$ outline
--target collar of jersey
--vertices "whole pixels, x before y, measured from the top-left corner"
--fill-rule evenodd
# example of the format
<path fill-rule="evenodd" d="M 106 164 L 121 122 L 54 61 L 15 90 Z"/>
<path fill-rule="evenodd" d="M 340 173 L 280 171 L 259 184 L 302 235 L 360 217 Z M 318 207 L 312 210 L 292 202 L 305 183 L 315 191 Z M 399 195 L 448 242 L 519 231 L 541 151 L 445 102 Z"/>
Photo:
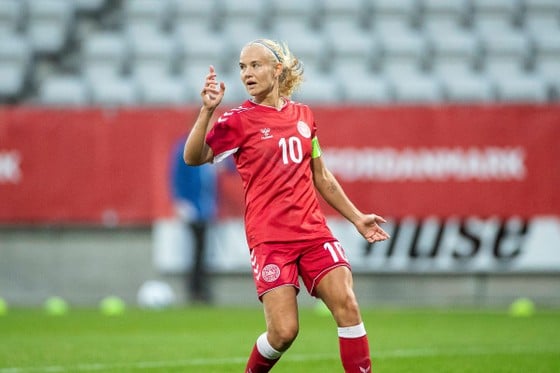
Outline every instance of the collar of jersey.
<path fill-rule="evenodd" d="M 284 101 L 282 106 L 280 108 L 276 108 L 271 106 L 261 104 L 254 102 L 252 98 L 250 99 L 249 100 L 249 101 L 251 104 L 265 108 L 269 108 L 277 111 L 281 111 L 288 105 L 289 101 L 287 98 L 283 97 L 280 98 Z"/>

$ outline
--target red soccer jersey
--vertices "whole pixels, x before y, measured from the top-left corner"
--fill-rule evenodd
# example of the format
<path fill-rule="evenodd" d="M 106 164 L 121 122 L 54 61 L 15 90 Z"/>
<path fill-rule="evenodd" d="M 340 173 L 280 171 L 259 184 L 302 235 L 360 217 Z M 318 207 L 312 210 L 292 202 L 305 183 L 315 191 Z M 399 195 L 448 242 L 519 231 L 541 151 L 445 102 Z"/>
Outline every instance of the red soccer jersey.
<path fill-rule="evenodd" d="M 218 161 L 233 153 L 238 171 L 242 178 L 245 197 L 245 227 L 249 248 L 264 242 L 292 242 L 305 240 L 331 238 L 332 234 L 326 224 L 326 219 L 321 211 L 312 179 L 311 163 L 312 139 L 317 134 L 312 112 L 307 106 L 293 102 L 289 102 L 279 109 L 246 101 L 242 105 L 223 114 L 216 122 L 206 137 L 206 141 L 214 153 L 214 161 Z"/>

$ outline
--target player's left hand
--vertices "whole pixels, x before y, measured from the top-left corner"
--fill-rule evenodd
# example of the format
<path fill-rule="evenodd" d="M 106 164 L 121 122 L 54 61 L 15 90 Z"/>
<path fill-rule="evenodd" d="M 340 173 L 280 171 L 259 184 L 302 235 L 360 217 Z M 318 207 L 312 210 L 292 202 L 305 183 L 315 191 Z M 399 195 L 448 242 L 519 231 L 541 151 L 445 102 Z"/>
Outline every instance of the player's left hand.
<path fill-rule="evenodd" d="M 386 220 L 380 216 L 373 214 L 365 214 L 355 223 L 356 227 L 360 233 L 367 241 L 371 243 L 379 241 L 383 241 L 391 237 L 380 227 L 381 222 L 385 224 Z"/>

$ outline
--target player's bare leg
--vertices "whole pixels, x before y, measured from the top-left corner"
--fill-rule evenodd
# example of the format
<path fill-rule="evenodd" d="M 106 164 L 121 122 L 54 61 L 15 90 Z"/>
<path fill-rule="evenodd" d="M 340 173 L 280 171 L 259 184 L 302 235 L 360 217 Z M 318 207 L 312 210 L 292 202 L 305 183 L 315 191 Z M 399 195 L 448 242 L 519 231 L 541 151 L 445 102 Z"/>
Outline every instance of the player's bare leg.
<path fill-rule="evenodd" d="M 264 309 L 268 335 L 268 339 L 272 346 L 279 351 L 284 351 L 288 349 L 296 337 L 299 331 L 298 310 L 296 289 L 291 285 L 279 287 L 265 294 L 262 298 Z"/>
<path fill-rule="evenodd" d="M 298 309 L 296 295 L 296 289 L 292 286 L 282 286 L 268 292 L 263 295 L 262 299 L 267 327 L 267 332 L 262 334 L 257 340 L 247 364 L 246 373 L 261 373 L 268 372 L 278 360 L 283 352 L 287 350 L 295 339 L 299 330 Z"/>
<path fill-rule="evenodd" d="M 346 267 L 341 266 L 332 270 L 322 278 L 316 287 L 316 292 L 318 296 L 327 306 L 333 315 L 336 322 L 339 327 L 344 327 L 356 325 L 362 322 L 358 304 L 353 291 L 353 282 L 350 270 Z"/>
<path fill-rule="evenodd" d="M 331 312 L 338 326 L 338 330 L 341 360 L 346 373 L 366 373 L 371 372 L 371 364 L 368 339 L 361 317 L 357 300 L 353 291 L 353 282 L 350 270 L 346 267 L 339 267 L 332 270 L 322 278 L 316 288 L 317 295 L 321 298 Z"/>

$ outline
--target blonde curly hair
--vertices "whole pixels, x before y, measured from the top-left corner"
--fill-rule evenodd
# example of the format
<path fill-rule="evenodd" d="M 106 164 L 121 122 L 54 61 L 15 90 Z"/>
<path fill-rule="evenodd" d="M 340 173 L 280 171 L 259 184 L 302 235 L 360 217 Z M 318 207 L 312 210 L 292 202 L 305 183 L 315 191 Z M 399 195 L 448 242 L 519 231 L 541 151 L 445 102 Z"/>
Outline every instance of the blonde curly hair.
<path fill-rule="evenodd" d="M 271 52 L 272 63 L 281 63 L 283 67 L 281 75 L 279 77 L 279 92 L 281 96 L 290 98 L 292 95 L 299 87 L 303 81 L 304 65 L 290 50 L 285 42 L 281 43 L 270 39 L 258 39 L 248 43 L 246 46 L 257 44 L 263 46 Z"/>

